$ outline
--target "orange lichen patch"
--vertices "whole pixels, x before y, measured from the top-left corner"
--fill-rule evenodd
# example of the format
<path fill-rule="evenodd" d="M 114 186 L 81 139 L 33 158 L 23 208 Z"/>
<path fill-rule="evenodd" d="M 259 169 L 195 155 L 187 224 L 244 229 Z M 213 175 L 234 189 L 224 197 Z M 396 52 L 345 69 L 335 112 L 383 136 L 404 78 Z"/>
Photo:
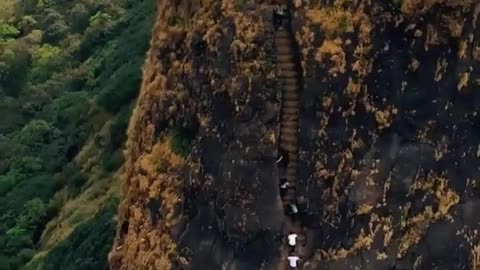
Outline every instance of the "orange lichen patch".
<path fill-rule="evenodd" d="M 472 51 L 472 55 L 475 60 L 480 61 L 480 46 L 475 46 Z"/>
<path fill-rule="evenodd" d="M 384 233 L 384 239 L 383 243 L 384 247 L 387 247 L 390 243 L 393 235 L 393 231 L 392 227 L 391 220 L 390 218 L 386 218 L 386 221 L 382 228 L 382 229 Z"/>
<path fill-rule="evenodd" d="M 121 214 L 127 215 L 129 227 L 138 229 L 129 229 L 127 234 L 120 240 L 109 256 L 110 264 L 114 266 L 117 260 L 124 260 L 120 269 L 130 269 L 134 264 L 135 268 L 152 267 L 158 269 L 171 269 L 173 260 L 186 262 L 184 258 L 178 256 L 176 252 L 176 245 L 169 235 L 170 229 L 179 222 L 181 218 L 175 209 L 182 202 L 181 191 L 182 181 L 176 173 L 186 165 L 185 160 L 170 149 L 171 137 L 167 136 L 153 145 L 150 152 L 138 158 L 133 165 L 134 176 L 130 176 L 130 183 L 133 188 L 126 195 L 125 201 L 130 201 L 128 206 L 123 204 Z M 162 220 L 161 224 L 152 224 L 145 204 L 151 199 L 158 199 L 161 203 L 159 214 Z"/>
<path fill-rule="evenodd" d="M 368 204 L 362 203 L 364 204 L 362 204 L 357 208 L 356 213 L 358 215 L 360 215 L 370 213 L 370 212 L 373 208 L 373 206 Z"/>
<path fill-rule="evenodd" d="M 361 90 L 361 84 L 354 82 L 350 76 L 349 81 L 345 90 L 346 94 L 351 98 L 355 98 L 360 94 Z"/>
<path fill-rule="evenodd" d="M 352 64 L 352 71 L 356 73 L 357 76 L 362 77 L 366 76 L 371 70 L 371 62 L 362 57 L 360 58 Z"/>
<path fill-rule="evenodd" d="M 478 244 L 474 246 L 471 251 L 472 263 L 472 270 L 480 270 L 480 245 Z"/>
<path fill-rule="evenodd" d="M 442 79 L 444 73 L 445 73 L 448 66 L 448 63 L 446 59 L 445 58 L 440 61 L 440 59 L 437 60 L 437 64 L 435 74 L 435 81 L 438 82 Z"/>
<path fill-rule="evenodd" d="M 438 202 L 438 210 L 434 213 L 432 206 L 426 206 L 423 212 L 415 216 L 407 221 L 406 226 L 408 229 L 400 241 L 399 247 L 397 253 L 397 257 L 401 258 L 409 248 L 417 243 L 425 233 L 431 223 L 442 218 L 451 218 L 448 213 L 451 208 L 459 202 L 460 196 L 447 187 L 447 179 L 439 177 L 430 172 L 424 180 L 417 177 L 412 187 L 412 190 L 423 190 L 427 192 L 427 194 L 433 194 L 436 198 Z"/>
<path fill-rule="evenodd" d="M 354 78 L 360 86 L 363 82 L 361 77 L 365 75 L 370 65 L 366 59 L 370 48 L 370 33 L 372 25 L 367 14 L 363 11 L 365 8 L 365 4 L 355 5 L 347 5 L 348 2 L 336 0 L 333 6 L 309 9 L 305 12 L 306 24 L 297 35 L 297 39 L 303 40 L 298 43 L 305 47 L 311 47 L 313 38 L 311 31 L 313 25 L 319 26 L 326 37 L 321 47 L 316 50 L 315 59 L 322 64 L 327 58 L 334 64 L 329 70 L 329 74 L 336 76 L 340 73 L 344 73 L 346 70 L 345 54 L 342 47 L 342 39 L 340 38 L 343 33 L 358 31 L 359 41 L 354 54 L 358 62 L 352 66 L 358 78 Z M 347 46 L 351 45 L 351 40 L 348 40 Z M 309 55 L 304 53 L 303 55 L 306 59 Z"/>
<path fill-rule="evenodd" d="M 375 118 L 379 129 L 388 128 L 391 124 L 393 120 L 393 118 L 397 113 L 397 109 L 390 105 L 383 111 L 380 110 L 376 111 L 375 114 Z"/>
<path fill-rule="evenodd" d="M 319 25 L 324 32 L 325 30 L 326 36 L 332 36 L 340 34 L 346 32 L 354 32 L 355 16 L 351 11 L 337 8 L 333 7 L 332 8 L 326 7 L 328 8 L 316 9 L 307 10 L 306 15 L 311 24 Z"/>
<path fill-rule="evenodd" d="M 435 121 L 431 120 L 426 123 L 428 124 L 421 127 L 417 130 L 416 137 L 419 141 L 420 142 L 424 143 L 428 143 L 429 141 L 428 136 L 432 130 L 432 127 L 435 123 Z"/>
<path fill-rule="evenodd" d="M 351 249 L 347 250 L 343 248 L 336 250 L 332 249 L 326 250 L 328 251 L 323 250 L 319 250 L 314 256 L 314 260 L 319 261 L 325 260 L 329 261 L 338 260 L 344 258 L 357 252 L 363 250 L 369 250 L 373 242 L 373 234 L 368 234 L 362 229 L 359 235 L 355 240 L 353 247 Z"/>
<path fill-rule="evenodd" d="M 325 64 L 325 59 L 329 60 L 333 63 L 331 67 L 328 72 L 335 77 L 339 73 L 343 73 L 346 71 L 345 67 L 346 65 L 345 54 L 342 47 L 342 39 L 338 38 L 334 40 L 325 40 L 320 48 L 318 48 L 315 58 L 319 63 Z"/>
<path fill-rule="evenodd" d="M 457 85 L 457 90 L 460 91 L 464 88 L 468 86 L 468 84 L 470 77 L 470 72 L 464 72 L 460 74 L 460 76 L 459 81 Z"/>
<path fill-rule="evenodd" d="M 323 98 L 322 103 L 322 107 L 325 112 L 331 112 L 331 111 L 333 107 L 333 101 L 332 97 L 328 96 L 324 97 Z"/>
<path fill-rule="evenodd" d="M 433 6 L 437 4 L 444 5 L 448 7 L 457 8 L 461 8 L 466 11 L 471 5 L 475 0 L 464 0 L 460 1 L 456 0 L 405 0 L 401 2 L 401 11 L 408 15 L 418 15 L 423 14 L 430 10 Z"/>
<path fill-rule="evenodd" d="M 420 65 L 420 63 L 416 58 L 412 58 L 411 61 L 410 65 L 409 63 L 409 67 L 412 71 L 416 71 Z"/>
<path fill-rule="evenodd" d="M 324 214 L 328 219 L 333 219 L 335 214 L 338 209 L 340 198 L 345 191 L 341 188 L 347 179 L 346 175 L 349 175 L 352 170 L 353 160 L 353 154 L 350 149 L 346 148 L 340 154 L 340 162 L 335 170 L 330 170 L 323 167 L 323 164 L 319 163 L 316 164 L 321 167 L 316 168 L 319 177 L 323 177 L 328 176 L 334 179 L 333 180 L 332 187 L 326 191 L 325 198 L 328 202 L 325 209 Z"/>
<path fill-rule="evenodd" d="M 216 25 L 214 21 L 212 20 L 207 20 L 205 24 L 206 31 L 204 37 L 203 35 L 203 40 L 208 44 L 209 48 L 216 48 L 218 43 L 221 41 L 222 35 L 220 26 Z"/>
<path fill-rule="evenodd" d="M 298 31 L 295 36 L 297 41 L 300 46 L 305 47 L 305 48 L 307 51 L 310 46 L 309 45 L 313 43 L 314 39 L 314 32 L 308 27 L 304 25 L 304 26 L 301 27 L 301 31 Z"/>
<path fill-rule="evenodd" d="M 254 12 L 239 12 L 235 7 L 237 2 L 233 0 L 222 0 L 222 10 L 225 16 L 233 18 L 236 29 L 235 34 L 235 38 L 231 45 L 231 49 L 234 54 L 234 59 L 238 61 L 242 61 L 241 56 L 250 52 L 255 49 L 255 39 L 263 34 L 264 25 L 259 16 Z M 219 32 L 219 37 L 223 36 L 223 32 L 226 30 L 214 30 Z M 212 19 L 212 25 L 215 23 Z"/>
<path fill-rule="evenodd" d="M 386 218 L 379 218 L 376 214 L 372 214 L 370 223 L 367 230 L 361 229 L 360 233 L 354 242 L 353 246 L 347 250 L 343 248 L 336 250 L 332 249 L 326 250 L 320 250 L 315 253 L 314 258 L 315 261 L 328 260 L 326 261 L 338 260 L 357 253 L 363 250 L 369 250 L 374 242 L 374 237 L 379 234 L 383 234 L 391 227 L 391 223 L 390 219 Z"/>
<path fill-rule="evenodd" d="M 442 18 L 446 23 L 450 33 L 451 37 L 460 37 L 462 33 L 463 27 L 463 22 L 460 18 L 456 18 L 449 16 L 445 16 L 446 15 L 442 16 Z"/>
<path fill-rule="evenodd" d="M 462 40 L 459 42 L 458 53 L 457 52 L 458 56 L 461 59 L 466 59 L 467 57 L 467 51 L 468 45 L 466 40 Z"/>
<path fill-rule="evenodd" d="M 363 149 L 365 146 L 365 144 L 361 137 L 357 136 L 359 137 L 356 136 L 356 129 L 354 129 L 352 136 L 350 140 L 351 148 L 352 150 L 356 150 Z"/>
<path fill-rule="evenodd" d="M 424 47 L 427 52 L 431 46 L 435 46 L 440 44 L 440 40 L 439 33 L 438 29 L 433 25 L 432 24 L 428 24 L 427 27 L 427 36 L 426 38 Z"/>
<path fill-rule="evenodd" d="M 312 50 L 314 38 L 314 33 L 310 29 L 310 28 L 306 26 L 302 26 L 300 31 L 299 31 L 295 34 L 295 38 L 297 42 L 301 49 L 301 53 L 304 60 L 301 61 L 303 72 L 303 76 L 307 76 L 308 72 L 306 58 L 307 60 Z"/>

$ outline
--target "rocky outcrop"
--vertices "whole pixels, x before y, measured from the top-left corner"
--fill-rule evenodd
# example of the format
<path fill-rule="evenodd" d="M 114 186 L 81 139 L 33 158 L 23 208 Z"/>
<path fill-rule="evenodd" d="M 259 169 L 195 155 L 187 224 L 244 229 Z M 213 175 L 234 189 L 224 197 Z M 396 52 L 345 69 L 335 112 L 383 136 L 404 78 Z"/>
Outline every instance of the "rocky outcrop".
<path fill-rule="evenodd" d="M 301 54 L 303 85 L 299 116 L 297 190 L 308 202 L 307 212 L 301 218 L 312 255 L 305 259 L 304 269 L 477 269 L 479 262 L 478 218 L 475 211 L 480 201 L 479 179 L 480 137 L 478 130 L 479 35 L 477 19 L 480 7 L 475 1 L 431 1 L 331 0 L 327 1 L 292 1 L 296 7 L 293 25 Z M 141 93 L 129 127 L 122 201 L 119 211 L 117 237 L 109 257 L 111 269 L 276 269 L 281 259 L 284 219 L 278 188 L 277 147 L 280 113 L 280 86 L 274 67 L 274 42 L 270 8 L 262 0 L 159 1 L 159 13 L 145 67 Z M 191 149 L 178 150 L 179 140 L 181 145 L 192 145 Z"/>
<path fill-rule="evenodd" d="M 464 207 L 478 200 L 478 140 L 477 123 L 478 94 L 475 90 L 479 67 L 477 54 L 479 34 L 474 1 L 323 1 L 319 4 L 304 4 L 298 9 L 297 36 L 303 56 L 304 82 L 303 109 L 300 116 L 300 180 L 309 200 L 309 211 L 303 220 L 314 238 L 313 245 L 317 252 L 310 261 L 312 269 L 443 269 L 472 269 L 474 260 L 473 251 L 478 244 L 477 224 L 464 220 L 473 218 Z"/>
<path fill-rule="evenodd" d="M 283 211 L 278 192 L 278 177 L 276 167 L 276 128 L 278 124 L 279 102 L 272 57 L 273 44 L 270 14 L 261 1 L 226 1 L 160 1 L 158 18 L 145 66 L 141 93 L 130 124 L 126 153 L 127 159 L 122 202 L 119 211 L 119 223 L 115 244 L 109 257 L 111 269 L 261 269 L 275 269 L 282 240 Z M 178 130 L 192 136 L 192 149 L 186 158 L 172 150 L 172 142 L 178 139 Z"/>

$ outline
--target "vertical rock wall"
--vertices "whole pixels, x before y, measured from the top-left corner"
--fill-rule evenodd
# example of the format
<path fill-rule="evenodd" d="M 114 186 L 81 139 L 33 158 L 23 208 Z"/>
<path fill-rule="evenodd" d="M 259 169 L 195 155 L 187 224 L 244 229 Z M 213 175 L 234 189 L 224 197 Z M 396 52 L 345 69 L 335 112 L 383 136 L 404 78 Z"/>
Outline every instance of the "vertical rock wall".
<path fill-rule="evenodd" d="M 478 107 L 479 35 L 477 18 L 479 7 L 474 1 L 360 1 L 298 1 L 297 38 L 302 50 L 305 80 L 301 121 L 300 138 L 303 173 L 300 177 L 304 191 L 309 200 L 309 210 L 304 220 L 310 230 L 311 244 L 317 251 L 310 263 L 312 269 L 435 269 L 471 269 L 479 239 L 475 232 L 479 220 L 469 212 L 472 205 L 478 205 L 479 152 Z"/>
<path fill-rule="evenodd" d="M 278 178 L 275 164 L 276 154 L 276 131 L 279 108 L 279 99 L 273 64 L 270 13 L 262 1 L 159 1 L 159 14 L 145 65 L 141 93 L 130 124 L 126 152 L 127 160 L 122 201 L 119 211 L 119 222 L 116 240 L 109 258 L 111 269 L 261 269 L 274 269 L 278 259 L 283 221 L 283 215 L 278 193 Z M 179 130 L 191 137 L 191 154 L 185 157 L 175 152 L 174 146 Z"/>

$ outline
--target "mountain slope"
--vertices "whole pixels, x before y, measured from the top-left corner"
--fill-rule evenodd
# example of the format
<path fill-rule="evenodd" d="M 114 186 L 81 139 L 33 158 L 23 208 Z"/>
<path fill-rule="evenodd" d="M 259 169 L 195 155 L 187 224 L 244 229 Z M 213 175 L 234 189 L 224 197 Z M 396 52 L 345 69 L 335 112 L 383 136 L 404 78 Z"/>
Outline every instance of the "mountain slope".
<path fill-rule="evenodd" d="M 128 121 L 132 110 L 132 102 L 136 99 L 141 77 L 141 68 L 148 45 L 154 11 L 154 1 L 6 1 L 0 3 L 0 107 L 0 219 L 0 269 L 92 269 L 92 265 L 107 265 L 107 251 L 114 235 L 116 199 L 118 192 L 118 179 L 123 161 L 123 149 Z M 93 253 L 84 247 L 95 242 L 94 234 L 102 235 L 104 241 L 99 251 Z M 91 232 L 92 238 L 83 238 L 84 232 Z M 62 261 L 64 257 L 70 258 L 68 262 Z M 84 241 L 81 246 L 79 238 Z"/>

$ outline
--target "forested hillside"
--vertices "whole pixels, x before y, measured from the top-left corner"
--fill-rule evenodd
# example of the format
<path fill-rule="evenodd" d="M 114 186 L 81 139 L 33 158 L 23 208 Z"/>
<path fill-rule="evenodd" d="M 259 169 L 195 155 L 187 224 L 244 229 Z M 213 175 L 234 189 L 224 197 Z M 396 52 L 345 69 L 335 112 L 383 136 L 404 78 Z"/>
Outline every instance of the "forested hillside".
<path fill-rule="evenodd" d="M 58 0 L 0 0 L 0 269 L 107 269 L 107 253 L 110 248 L 114 232 L 117 201 L 117 179 L 123 163 L 123 145 L 128 122 L 141 79 L 141 68 L 149 42 L 155 5 L 153 0 L 80 0 L 76 1 Z"/>

